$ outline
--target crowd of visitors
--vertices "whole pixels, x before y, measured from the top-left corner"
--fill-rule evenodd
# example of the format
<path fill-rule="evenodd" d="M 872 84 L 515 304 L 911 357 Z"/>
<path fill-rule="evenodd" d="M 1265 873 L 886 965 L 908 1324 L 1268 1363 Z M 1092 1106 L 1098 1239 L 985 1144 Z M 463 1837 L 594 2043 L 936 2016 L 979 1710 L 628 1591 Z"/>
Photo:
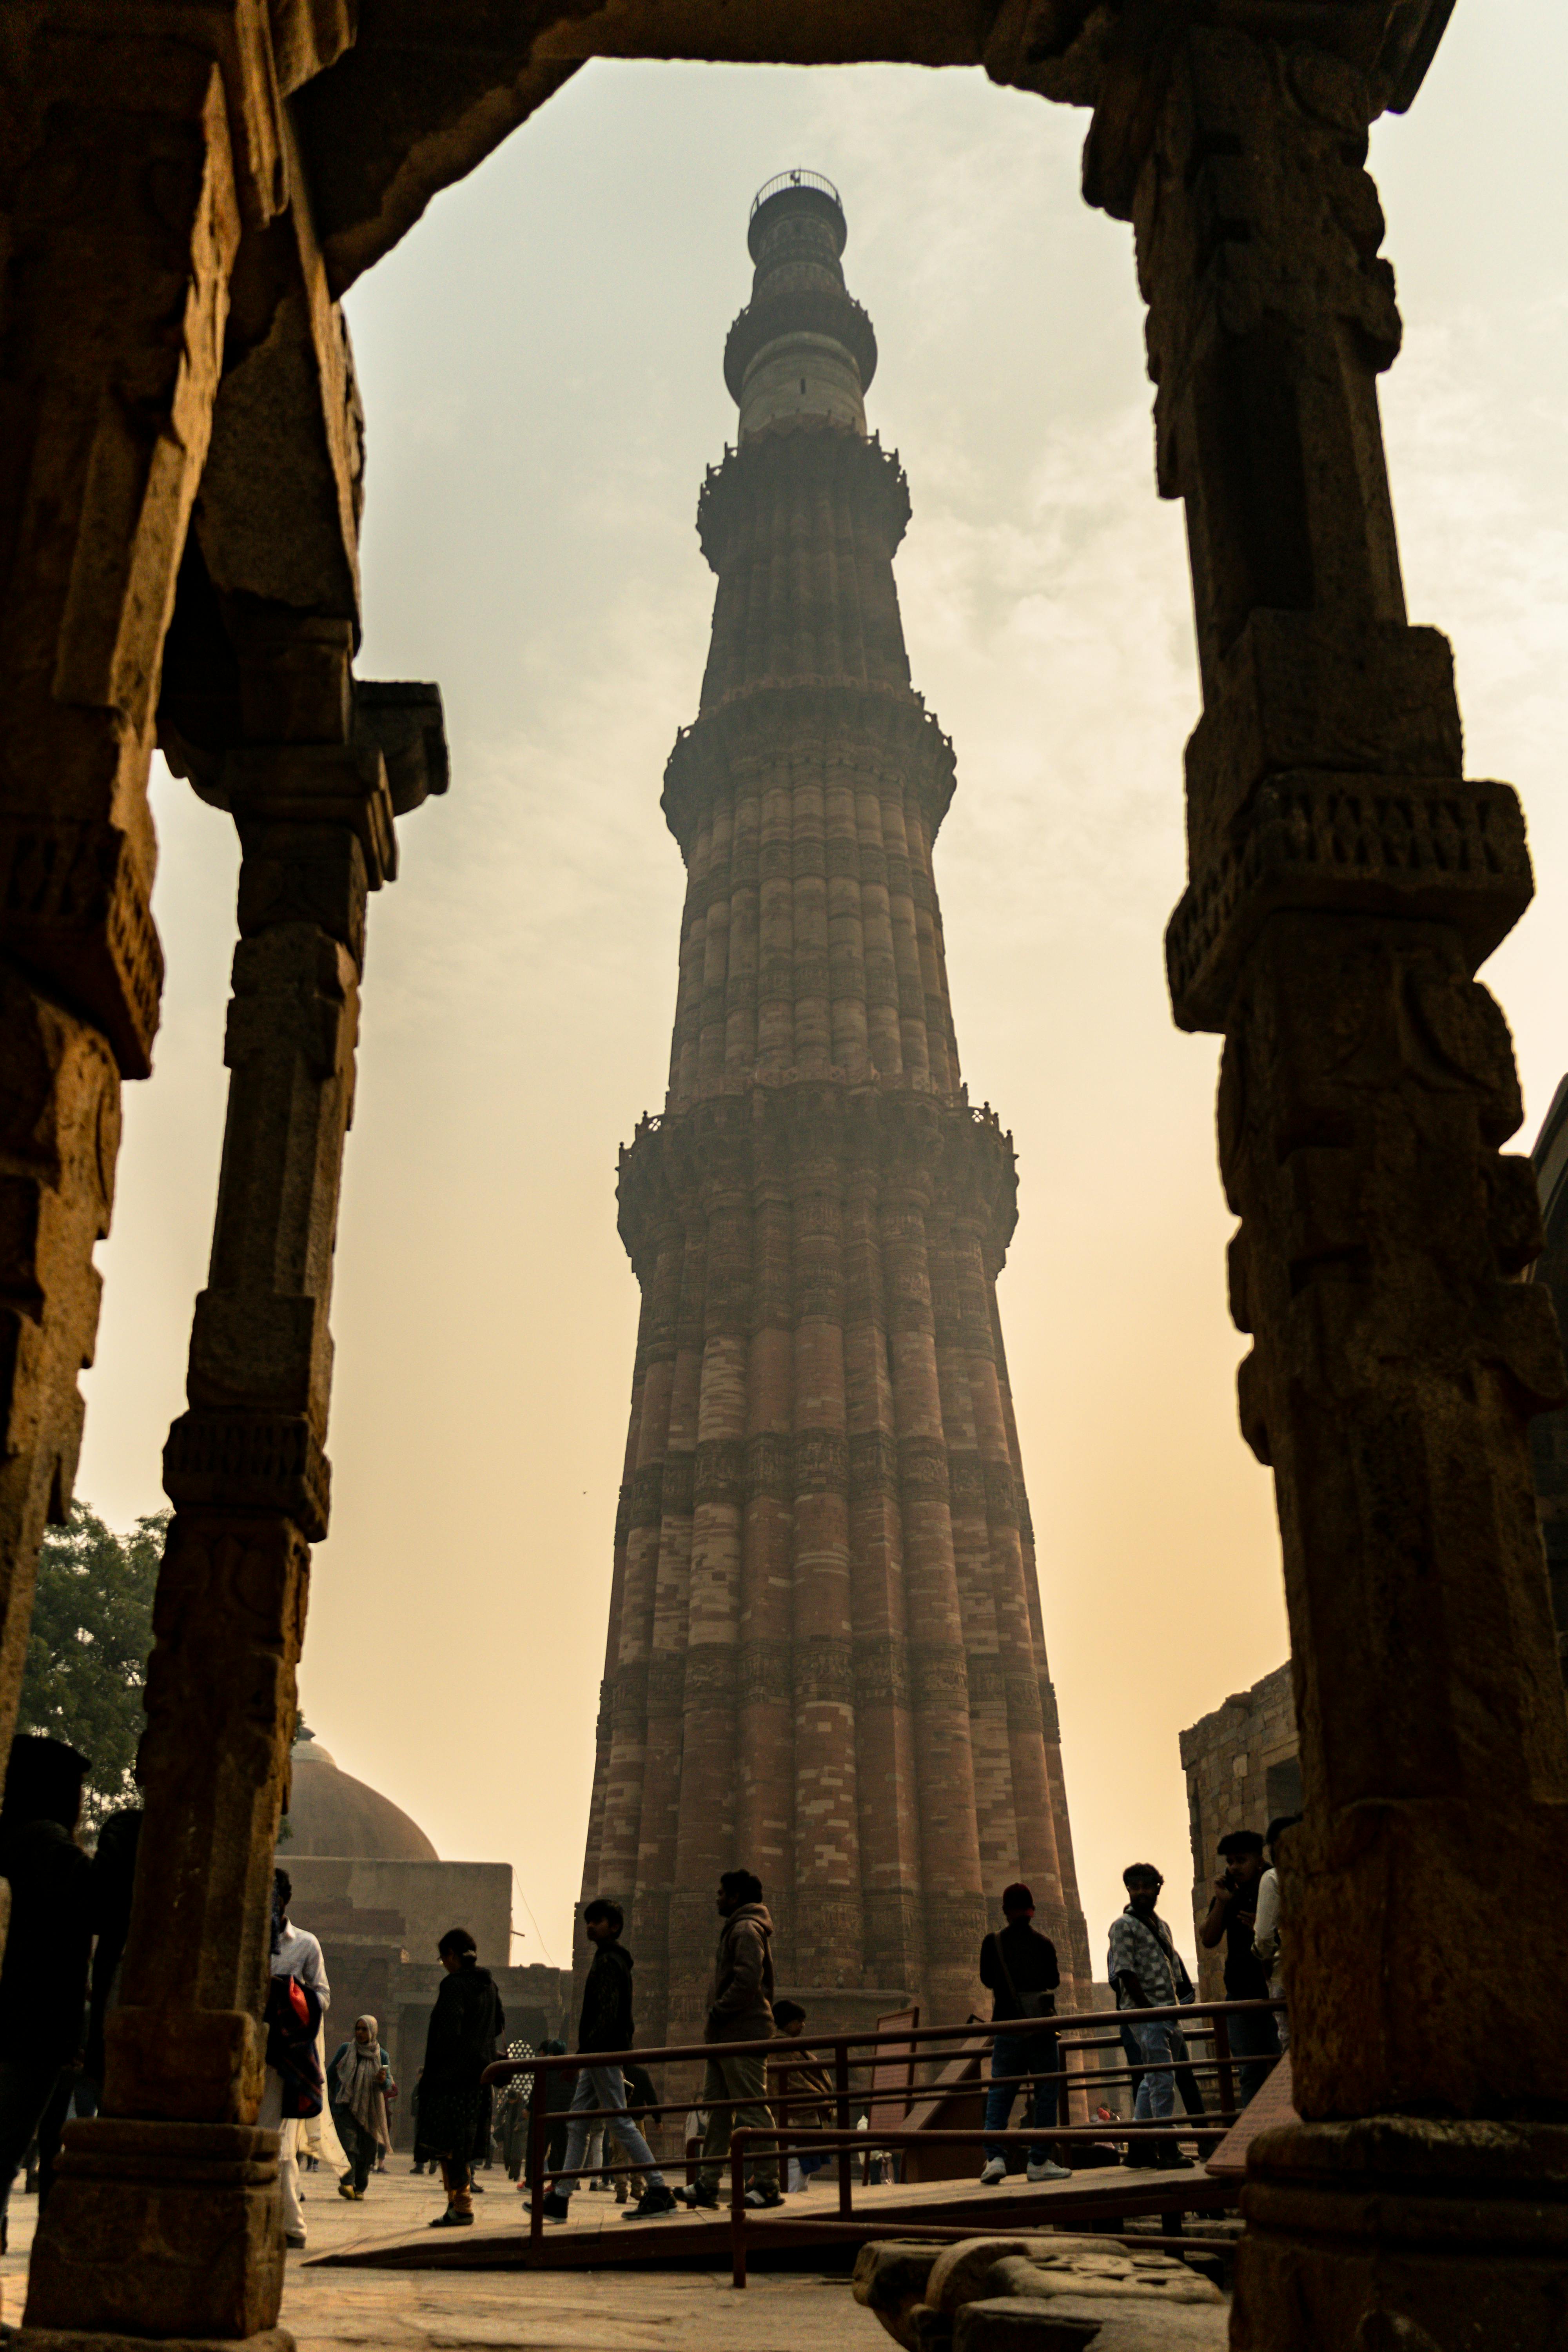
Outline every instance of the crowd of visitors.
<path fill-rule="evenodd" d="M 799 2041 L 807 2017 L 799 2002 L 775 1996 L 772 1919 L 757 1876 L 738 1868 L 722 1874 L 716 1896 L 720 1926 L 703 2037 L 707 2051 L 700 2104 L 687 2124 L 688 2183 L 671 2191 L 642 2127 L 661 2115 L 655 2084 L 624 2058 L 637 2044 L 632 1968 L 620 1906 L 604 1896 L 585 1906 L 582 1927 L 593 1956 L 584 1984 L 574 2067 L 544 2069 L 544 2214 L 564 2221 L 580 2179 L 616 2191 L 632 2221 L 717 2206 L 732 2130 L 827 2127 L 839 2113 L 832 2082 L 813 2053 L 747 2046 Z M 0 1811 L 0 1874 L 10 1884 L 11 1916 L 0 1973 L 0 2252 L 11 2188 L 25 2156 L 45 2201 L 65 2118 L 95 2113 L 103 2076 L 106 2020 L 120 1998 L 142 1812 L 128 1807 L 102 1822 L 91 1857 L 77 1839 L 88 1759 L 52 1738 L 14 1739 Z M 306 2244 L 299 2163 L 321 2161 L 323 2105 L 343 2152 L 339 2195 L 358 2202 L 390 2153 L 397 2087 L 376 2016 L 363 2013 L 325 2062 L 323 2028 L 331 1996 L 320 1940 L 291 1920 L 289 1874 L 274 1872 L 261 2125 L 279 2130 L 280 2206 L 287 2243 Z M 431 2227 L 471 2226 L 474 2162 L 498 2141 L 509 2178 L 530 2189 L 529 2073 L 511 2076 L 495 2106 L 481 2076 L 499 2054 L 505 2019 L 496 1985 L 467 1929 L 451 1927 L 437 1947 L 446 1974 L 429 2019 L 424 2059 L 410 2094 L 415 2173 L 440 2170 L 447 2204 Z M 1012 2168 L 1003 2136 L 1022 2094 L 1029 2182 L 1067 2179 L 1058 2036 L 1041 2022 L 1054 2017 L 1060 1969 L 1026 1885 L 1012 1884 L 1001 1895 L 1003 1924 L 982 1940 L 977 1975 L 993 1998 L 982 2182 L 999 2185 Z M 1195 1999 L 1190 1977 L 1160 1908 L 1163 1874 L 1144 1862 L 1123 1872 L 1128 1902 L 1110 1928 L 1107 1975 L 1117 2002 L 1138 2123 L 1173 2126 L 1178 2093 L 1189 2125 L 1211 2123 L 1178 2011 Z M 1294 1815 L 1219 1841 L 1220 1872 L 1197 1934 L 1205 1950 L 1221 1948 L 1226 2000 L 1258 2005 L 1283 2000 L 1278 1852 Z M 1262 2005 L 1230 2011 L 1227 2031 L 1242 2105 L 1255 2097 L 1289 2041 L 1283 2013 Z M 777 2148 L 762 2140 L 748 2164 L 747 2206 L 772 2209 L 835 2160 L 827 2152 L 792 2151 L 783 2183 Z M 1173 2134 L 1129 2143 L 1126 2163 L 1186 2167 Z M 536 2053 L 515 2042 L 509 2056 L 565 2056 L 562 2042 L 544 2041 Z"/>
<path fill-rule="evenodd" d="M 742 2045 L 799 2038 L 806 2018 L 801 2004 L 774 1995 L 771 1917 L 755 1874 L 737 1869 L 721 1876 L 717 1900 L 721 1927 L 703 2035 L 708 2050 L 699 2107 L 687 2118 L 686 2147 L 693 2179 L 670 2193 L 629 2107 L 622 2066 L 605 2063 L 578 2070 L 570 2103 L 574 2119 L 561 2156 L 552 2145 L 546 2216 L 564 2221 L 578 2171 L 597 2168 L 587 2116 L 600 2109 L 645 2186 L 627 2219 L 650 2219 L 686 2206 L 717 2211 L 723 2167 L 733 2129 L 826 2128 L 838 2112 L 831 2082 L 812 2053 L 760 2053 Z M 1021 2094 L 1030 2145 L 1023 2168 L 1032 2184 L 1071 2178 L 1055 2134 L 1062 2113 L 1058 2039 L 1040 2022 L 1054 2016 L 1060 1975 L 1054 1944 L 1036 1925 L 1034 1895 L 1018 1882 L 1002 1895 L 1003 1926 L 983 1938 L 977 1971 L 992 2000 L 994 2033 L 985 2102 L 984 2183 L 1001 2184 L 1011 2168 L 1004 2134 Z M 1136 2124 L 1172 2125 L 1178 2092 L 1189 2123 L 1212 2121 L 1181 2021 L 1161 2013 L 1194 2002 L 1194 1986 L 1158 1906 L 1164 1879 L 1153 1864 L 1133 1864 L 1123 1874 L 1128 1904 L 1110 1927 L 1107 1974 L 1120 2011 Z M 1233 1832 L 1218 1846 L 1224 1870 L 1198 1933 L 1205 1949 L 1224 1944 L 1226 2000 L 1245 2002 L 1281 1999 L 1278 1873 L 1264 1862 L 1297 1816 L 1258 1832 Z M 635 2046 L 631 1956 L 622 1942 L 623 1912 L 602 1897 L 583 1913 L 594 1958 L 585 1988 L 578 2051 L 624 2053 Z M 1243 2105 L 1256 2095 L 1285 2044 L 1282 2021 L 1265 2009 L 1232 2012 L 1228 2027 Z M 747 2206 L 772 2209 L 835 2159 L 827 2152 L 795 2151 L 782 2187 L 777 2152 L 763 2142 L 748 2162 Z M 1163 2168 L 1191 2168 L 1174 2138 L 1131 2139 L 1124 2162 Z M 1201 2154 L 1218 2139 L 1213 2130 L 1196 2135 Z M 636 2096 L 651 2104 L 655 2095 L 645 2078 Z"/>

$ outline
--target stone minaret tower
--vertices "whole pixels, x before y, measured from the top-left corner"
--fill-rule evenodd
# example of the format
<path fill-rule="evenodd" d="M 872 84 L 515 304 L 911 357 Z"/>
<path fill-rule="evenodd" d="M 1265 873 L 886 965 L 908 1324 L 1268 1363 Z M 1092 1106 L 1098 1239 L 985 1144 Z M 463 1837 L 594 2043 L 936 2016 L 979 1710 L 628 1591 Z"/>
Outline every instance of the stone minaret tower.
<path fill-rule="evenodd" d="M 669 758 L 662 803 L 689 872 L 668 1095 L 621 1157 L 619 1226 L 643 1293 L 584 1889 L 622 1900 L 637 1963 L 639 2040 L 700 2033 L 720 1871 L 743 1864 L 765 1882 L 780 1986 L 807 1992 L 813 2023 L 856 2025 L 913 1994 L 932 2022 L 964 2014 L 977 1995 L 976 1950 L 1004 1884 L 1024 1876 L 1070 1981 L 1089 1979 L 1019 1450 L 994 1290 L 1016 1216 L 1011 1139 L 961 1086 L 931 849 L 954 787 L 952 747 L 911 687 L 891 562 L 910 512 L 902 469 L 867 431 L 864 400 L 878 359 L 871 322 L 843 285 L 846 218 L 828 182 L 794 171 L 763 189 L 750 220 L 754 288 L 726 343 L 725 379 L 740 408 L 738 446 L 703 484 L 698 534 L 719 584 L 700 713 Z"/>

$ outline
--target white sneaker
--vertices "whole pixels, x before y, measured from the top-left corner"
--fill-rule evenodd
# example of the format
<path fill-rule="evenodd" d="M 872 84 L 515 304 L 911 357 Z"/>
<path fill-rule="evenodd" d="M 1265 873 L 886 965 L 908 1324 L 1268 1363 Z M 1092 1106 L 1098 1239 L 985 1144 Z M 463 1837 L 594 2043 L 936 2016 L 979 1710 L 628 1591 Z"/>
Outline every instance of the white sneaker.
<path fill-rule="evenodd" d="M 1050 2160 L 1038 2163 L 1032 2160 L 1026 2165 L 1026 2179 L 1032 2183 L 1066 2179 L 1073 2177 L 1070 2169 Z"/>
<path fill-rule="evenodd" d="M 994 2156 L 986 2161 L 980 2177 L 982 2185 L 998 2185 L 1006 2179 L 1006 2167 L 1005 2159 Z"/>

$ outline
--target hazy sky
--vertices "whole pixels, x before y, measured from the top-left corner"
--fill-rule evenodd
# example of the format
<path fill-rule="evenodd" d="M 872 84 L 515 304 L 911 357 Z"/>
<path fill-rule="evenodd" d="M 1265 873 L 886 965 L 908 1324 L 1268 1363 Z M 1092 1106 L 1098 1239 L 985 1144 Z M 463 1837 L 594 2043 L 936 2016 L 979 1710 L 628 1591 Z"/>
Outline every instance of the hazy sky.
<path fill-rule="evenodd" d="M 373 904 L 360 1082 L 337 1264 L 333 1536 L 317 1551 L 302 1698 L 323 1744 L 419 1820 L 445 1856 L 513 1863 L 520 1958 L 565 1958 L 580 1866 L 637 1296 L 615 1226 L 616 1150 L 665 1084 L 684 869 L 658 808 L 664 758 L 696 709 L 712 596 L 692 526 L 700 480 L 734 427 L 720 365 L 725 330 L 750 290 L 745 216 L 756 185 L 797 161 L 827 171 L 845 194 L 847 282 L 875 320 L 882 356 L 868 414 L 909 469 L 915 517 L 897 565 L 914 679 L 956 741 L 960 789 L 936 853 L 960 1044 L 972 1097 L 995 1104 L 1020 1152 L 1021 1225 L 1001 1286 L 1091 1948 L 1099 1958 L 1127 1859 L 1158 1859 L 1188 1948 L 1188 1849 L 1177 1730 L 1280 1663 L 1286 1643 L 1270 1486 L 1237 1435 L 1212 1117 L 1217 1045 L 1171 1027 L 1160 941 L 1183 882 L 1181 748 L 1198 708 L 1180 509 L 1157 501 L 1130 232 L 1081 205 L 1077 162 L 1087 119 L 961 73 L 592 65 L 424 222 L 349 298 L 370 428 L 363 675 L 438 679 L 446 696 L 454 787 L 405 824 L 402 880 Z M 1532 1136 L 1568 1057 L 1568 820 L 1561 783 L 1568 665 L 1568 300 L 1561 269 L 1568 20 L 1559 0 L 1465 0 L 1413 116 L 1379 126 L 1373 144 L 1408 333 L 1384 405 L 1412 616 L 1454 637 L 1472 772 L 1514 782 L 1530 814 L 1540 897 L 1489 971 L 1519 1040 Z M 159 1452 L 181 1401 L 191 1303 L 205 1274 L 226 1079 L 220 1060 L 237 857 L 231 825 L 163 775 L 155 784 L 168 994 L 153 1081 L 132 1088 L 79 1491 L 118 1526 L 160 1505 Z"/>

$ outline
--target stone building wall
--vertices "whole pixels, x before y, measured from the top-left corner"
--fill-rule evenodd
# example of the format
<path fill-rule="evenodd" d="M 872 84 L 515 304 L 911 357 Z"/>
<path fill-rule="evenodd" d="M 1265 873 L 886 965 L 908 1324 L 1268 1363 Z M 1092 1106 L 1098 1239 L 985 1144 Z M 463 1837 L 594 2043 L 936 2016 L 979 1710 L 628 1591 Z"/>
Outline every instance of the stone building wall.
<path fill-rule="evenodd" d="M 401 2093 L 393 2116 L 395 2143 L 400 2149 L 412 2142 L 412 2116 L 408 2098 L 423 2058 L 429 2014 L 444 1977 L 434 1948 L 446 1927 L 463 1924 L 475 1935 L 481 1961 L 494 1976 L 505 2014 L 503 2042 L 566 2037 L 572 2014 L 572 1971 L 542 1964 L 508 1965 L 511 1877 L 510 1865 L 289 1854 L 285 1862 L 294 1885 L 291 1917 L 320 1937 L 331 1993 L 325 2036 L 328 2053 L 348 2035 L 358 2014 L 374 2014 Z"/>
<path fill-rule="evenodd" d="M 1270 1819 L 1300 1810 L 1301 1786 L 1290 1670 L 1288 1663 L 1243 1693 L 1234 1695 L 1180 1735 L 1181 1759 L 1186 1778 L 1194 1871 L 1193 1899 L 1194 1923 L 1206 1914 L 1214 1880 L 1221 1869 L 1215 1848 L 1220 1838 L 1236 1829 L 1266 1830 Z M 1200 1995 L 1223 1997 L 1223 1948 L 1208 1952 L 1198 1947 Z"/>
<path fill-rule="evenodd" d="M 356 1910 L 400 1914 L 408 1960 L 435 1966 L 438 1941 L 448 1929 L 460 1925 L 474 1936 L 482 1964 L 493 1969 L 510 1965 L 512 1871 L 509 1864 L 295 1853 L 285 1845 L 278 1851 L 294 1887 L 293 1914 L 301 1925 L 313 1925 L 308 1914 L 312 1906 L 348 1905 Z"/>

